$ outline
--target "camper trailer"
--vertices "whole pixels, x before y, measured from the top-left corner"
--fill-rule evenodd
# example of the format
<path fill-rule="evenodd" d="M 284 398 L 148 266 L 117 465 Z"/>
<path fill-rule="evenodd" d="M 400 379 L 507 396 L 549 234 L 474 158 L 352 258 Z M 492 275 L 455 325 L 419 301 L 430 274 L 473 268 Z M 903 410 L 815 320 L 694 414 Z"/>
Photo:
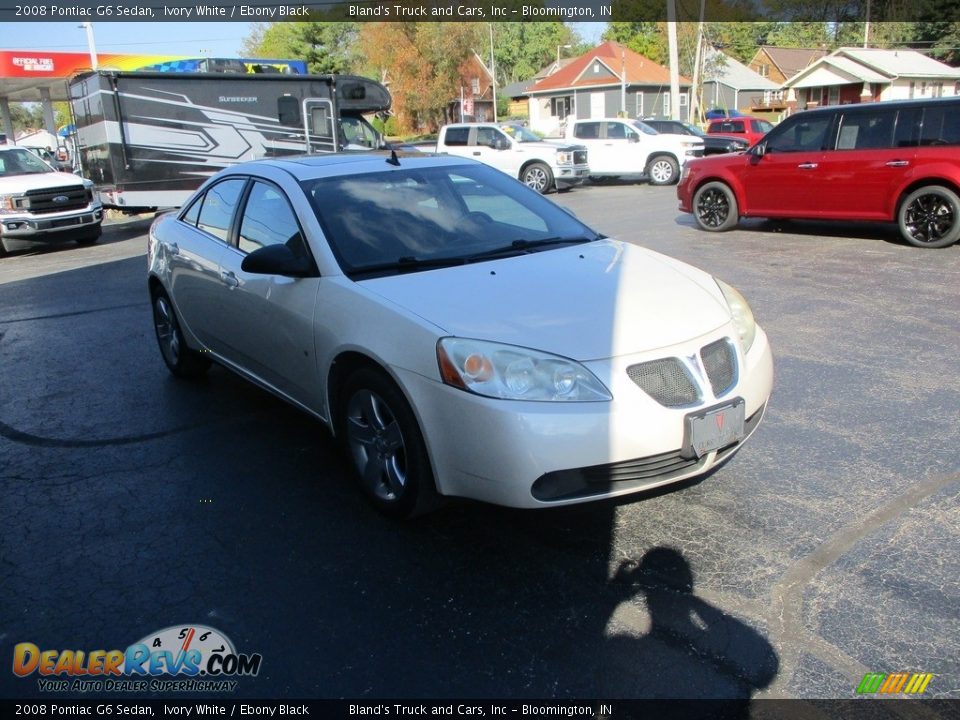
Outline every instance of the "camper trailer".
<path fill-rule="evenodd" d="M 71 108 L 77 128 L 77 145 L 81 173 L 94 182 L 104 206 L 133 212 L 162 207 L 179 207 L 206 178 L 223 168 L 246 160 L 297 154 L 368 150 L 384 146 L 384 141 L 363 116 L 389 110 L 391 99 L 386 87 L 368 78 L 344 75 L 309 75 L 94 71 L 74 77 L 69 86 Z"/>

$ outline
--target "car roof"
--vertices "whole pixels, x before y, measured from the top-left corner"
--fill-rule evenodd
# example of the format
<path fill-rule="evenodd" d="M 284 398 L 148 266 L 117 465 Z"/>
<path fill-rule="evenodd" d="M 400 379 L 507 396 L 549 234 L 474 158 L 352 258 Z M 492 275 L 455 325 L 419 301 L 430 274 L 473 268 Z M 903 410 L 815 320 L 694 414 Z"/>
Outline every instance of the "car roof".
<path fill-rule="evenodd" d="M 845 112 L 856 111 L 869 112 L 876 109 L 897 108 L 924 106 L 943 104 L 960 104 L 960 96 L 948 96 L 938 98 L 917 98 L 901 100 L 889 100 L 877 102 L 856 103 L 841 105 L 829 105 L 801 111 L 806 114 L 835 112 L 839 110 Z"/>
<path fill-rule="evenodd" d="M 271 167 L 284 171 L 299 180 L 312 179 L 322 177 L 383 171 L 395 169 L 481 164 L 469 159 L 455 156 L 435 155 L 417 152 L 396 152 L 395 156 L 399 165 L 389 162 L 395 155 L 390 152 L 377 151 L 360 153 L 348 152 L 313 155 L 297 155 L 280 158 L 264 158 L 235 165 L 225 170 L 223 174 L 238 174 L 255 173 L 266 167 Z"/>

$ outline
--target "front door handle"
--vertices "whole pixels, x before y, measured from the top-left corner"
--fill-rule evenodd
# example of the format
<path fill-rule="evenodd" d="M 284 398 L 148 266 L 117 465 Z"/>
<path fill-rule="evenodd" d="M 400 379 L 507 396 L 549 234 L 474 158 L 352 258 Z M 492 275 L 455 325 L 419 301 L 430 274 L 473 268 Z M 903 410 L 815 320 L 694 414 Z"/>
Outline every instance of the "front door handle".
<path fill-rule="evenodd" d="M 226 285 L 232 289 L 239 286 L 239 282 L 235 275 L 233 271 L 221 271 L 220 275 L 221 279 Z"/>
<path fill-rule="evenodd" d="M 886 167 L 904 167 L 909 165 L 909 161 L 905 160 L 894 160 L 886 163 Z"/>
<path fill-rule="evenodd" d="M 475 151 L 471 154 L 473 154 L 473 156 L 481 156 L 481 152 L 479 151 Z"/>
<path fill-rule="evenodd" d="M 809 170 L 818 168 L 818 163 L 803 163 L 796 166 L 800 169 Z"/>

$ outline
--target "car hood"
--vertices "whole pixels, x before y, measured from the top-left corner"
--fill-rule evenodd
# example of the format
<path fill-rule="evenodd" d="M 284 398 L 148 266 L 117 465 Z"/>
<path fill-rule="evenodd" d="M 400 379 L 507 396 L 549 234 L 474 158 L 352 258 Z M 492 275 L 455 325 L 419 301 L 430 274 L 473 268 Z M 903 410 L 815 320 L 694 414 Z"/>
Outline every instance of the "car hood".
<path fill-rule="evenodd" d="M 62 172 L 50 172 L 48 173 L 28 174 L 0 177 L 0 193 L 21 193 L 27 190 L 41 189 L 82 185 L 84 181 L 76 175 Z"/>
<path fill-rule="evenodd" d="M 361 286 L 437 326 L 445 334 L 530 347 L 581 361 L 602 359 L 669 346 L 707 333 L 730 321 L 730 314 L 713 279 L 701 271 L 637 246 L 610 240 L 606 240 L 479 263 L 360 281 Z"/>

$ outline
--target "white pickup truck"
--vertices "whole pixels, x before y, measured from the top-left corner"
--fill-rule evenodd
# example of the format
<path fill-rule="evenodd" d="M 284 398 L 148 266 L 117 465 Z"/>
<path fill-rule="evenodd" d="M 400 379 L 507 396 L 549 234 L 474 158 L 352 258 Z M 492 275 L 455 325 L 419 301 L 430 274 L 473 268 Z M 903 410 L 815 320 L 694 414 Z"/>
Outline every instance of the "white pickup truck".
<path fill-rule="evenodd" d="M 604 118 L 600 119 L 580 119 L 568 121 L 565 131 L 566 140 L 586 146 L 589 152 L 591 177 L 646 177 L 652 185 L 669 185 L 679 182 L 682 167 L 688 159 L 704 156 L 704 143 L 702 139 L 687 135 L 661 134 L 640 121 L 624 118 Z"/>
<path fill-rule="evenodd" d="M 94 243 L 100 237 L 103 212 L 100 201 L 95 197 L 92 182 L 72 174 L 57 171 L 32 152 L 22 147 L 5 145 L 0 148 L 0 255 L 10 250 L 21 249 L 37 242 L 73 241 L 82 245 Z"/>
<path fill-rule="evenodd" d="M 524 126 L 512 123 L 460 123 L 443 126 L 439 131 L 436 152 L 471 158 L 501 170 L 541 193 L 566 189 L 583 183 L 591 173 L 588 165 L 587 150 L 583 145 L 544 141 Z"/>

